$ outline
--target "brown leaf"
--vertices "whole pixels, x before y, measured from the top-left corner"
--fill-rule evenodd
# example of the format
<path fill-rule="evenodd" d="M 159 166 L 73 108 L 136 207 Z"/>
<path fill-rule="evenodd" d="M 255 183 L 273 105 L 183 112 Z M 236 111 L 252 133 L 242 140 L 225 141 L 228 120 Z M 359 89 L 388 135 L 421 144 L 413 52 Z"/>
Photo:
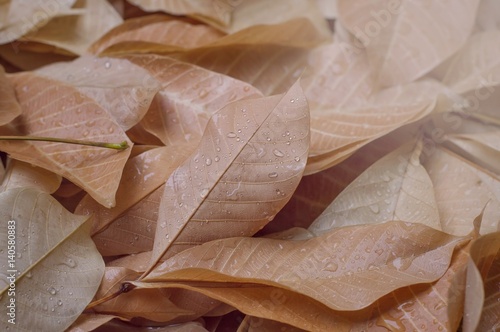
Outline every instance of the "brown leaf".
<path fill-rule="evenodd" d="M 465 294 L 465 310 L 463 324 L 463 332 L 494 330 L 499 329 L 500 315 L 500 296 L 498 284 L 498 280 L 500 275 L 500 231 L 482 236 L 474 242 L 471 248 L 471 256 L 468 263 L 467 276 L 467 286 Z"/>
<path fill-rule="evenodd" d="M 92 56 L 83 56 L 74 61 L 57 63 L 38 69 L 36 73 L 43 76 L 63 82 L 74 87 L 83 94 L 93 99 L 112 116 L 115 121 L 125 130 L 130 129 L 142 119 L 149 108 L 154 97 L 160 88 L 160 83 L 145 70 L 123 59 L 105 58 L 99 58 Z"/>
<path fill-rule="evenodd" d="M 141 122 L 142 127 L 150 133 L 156 136 L 166 145 L 195 141 L 199 140 L 211 115 L 224 106 L 229 102 L 250 97 L 261 95 L 256 89 L 247 84 L 222 75 L 185 63 L 167 57 L 154 55 L 130 55 L 125 57 L 129 61 L 149 71 L 161 84 L 161 89 L 153 101 L 150 109 Z"/>
<path fill-rule="evenodd" d="M 42 0 L 34 0 L 27 3 L 20 1 L 11 1 L 9 5 L 0 7 L 0 9 L 6 17 L 7 21 L 1 21 L 7 23 L 0 26 L 0 44 L 4 44 L 15 40 L 29 32 L 40 28 L 46 24 L 49 20 L 66 11 L 77 1 L 75 0 L 62 0 L 48 4 Z"/>
<path fill-rule="evenodd" d="M 56 17 L 51 20 L 44 26 L 23 36 L 22 41 L 32 41 L 54 46 L 77 55 L 82 55 L 91 44 L 109 30 L 123 22 L 121 17 L 107 1 L 93 1 L 77 0 L 74 4 L 72 10 Z M 42 9 L 50 6 L 42 5 Z M 55 4 L 60 6 L 60 0 Z"/>
<path fill-rule="evenodd" d="M 422 151 L 422 141 L 415 143 L 407 144 L 389 154 L 372 165 L 355 180 L 341 193 L 337 197 L 313 223 L 309 228 L 314 234 L 320 234 L 332 228 L 371 223 L 378 223 L 393 220 L 421 223 L 436 229 L 441 230 L 439 215 L 431 180 L 425 169 L 420 163 L 419 158 Z"/>
<path fill-rule="evenodd" d="M 452 236 L 420 224 L 391 221 L 387 223 L 338 228 L 308 240 L 293 241 L 259 238 L 233 238 L 214 241 L 186 250 L 167 260 L 152 271 L 143 281 L 147 283 L 193 281 L 250 283 L 290 289 L 319 301 L 335 310 L 359 310 L 371 304 L 382 296 L 399 288 L 415 284 L 435 281 L 443 275 L 448 268 L 454 248 L 466 239 Z"/>
<path fill-rule="evenodd" d="M 0 67 L 0 126 L 8 123 L 16 117 L 21 114 L 21 108 L 16 98 L 15 91 L 8 79 L 6 77 L 4 69 L 1 65 Z"/>
<path fill-rule="evenodd" d="M 193 48 L 208 44 L 224 36 L 223 33 L 209 26 L 197 24 L 192 24 L 179 20 L 175 20 L 169 16 L 156 14 L 128 20 L 113 29 L 103 36 L 88 48 L 90 53 L 99 54 L 115 44 L 113 53 L 117 52 L 120 47 L 118 44 L 135 41 L 154 43 L 175 46 L 182 48 Z"/>
<path fill-rule="evenodd" d="M 63 138 L 69 138 L 112 142 L 117 143 L 125 141 L 132 145 L 118 124 L 96 103 L 91 99 L 81 94 L 74 88 L 56 81 L 40 77 L 32 73 L 22 73 L 11 77 L 17 93 L 23 112 L 12 124 L 14 129 L 9 131 L 15 135 L 45 136 Z M 122 172 L 123 167 L 130 153 L 130 149 L 120 152 L 94 147 L 86 147 L 60 143 L 38 142 L 10 142 L 2 141 L 0 145 L 1 150 L 10 154 L 12 158 L 27 162 L 52 171 L 65 177 L 83 188 L 98 201 L 109 208 L 115 204 L 114 198 Z"/>
<path fill-rule="evenodd" d="M 168 179 L 161 201 L 150 269 L 154 266 L 163 255 L 176 243 L 193 245 L 219 238 L 238 235 L 251 235 L 264 226 L 286 203 L 298 184 L 305 165 L 309 142 L 309 117 L 307 104 L 300 87 L 297 82 L 286 94 L 254 99 L 243 100 L 229 104 L 213 116 L 207 126 L 203 137 L 197 149 Z"/>
<path fill-rule="evenodd" d="M 366 47 L 377 82 L 382 86 L 390 86 L 410 82 L 421 77 L 456 51 L 464 44 L 474 25 L 475 15 L 479 1 L 455 2 L 451 4 L 438 3 L 430 1 L 412 2 L 389 2 L 381 0 L 360 3 L 343 0 L 338 0 L 338 11 L 339 19 L 358 40 L 358 47 Z"/>

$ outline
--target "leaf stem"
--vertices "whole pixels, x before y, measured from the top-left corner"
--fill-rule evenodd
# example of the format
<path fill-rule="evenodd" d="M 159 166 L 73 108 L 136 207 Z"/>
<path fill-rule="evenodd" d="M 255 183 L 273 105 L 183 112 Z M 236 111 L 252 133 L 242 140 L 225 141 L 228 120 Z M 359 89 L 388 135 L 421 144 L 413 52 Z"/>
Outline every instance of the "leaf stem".
<path fill-rule="evenodd" d="M 38 141 L 51 142 L 82 145 L 98 147 L 111 149 L 118 150 L 126 150 L 129 146 L 126 140 L 119 143 L 112 143 L 89 141 L 72 139 L 68 139 L 51 137 L 26 136 L 0 136 L 0 140 L 30 141 Z"/>

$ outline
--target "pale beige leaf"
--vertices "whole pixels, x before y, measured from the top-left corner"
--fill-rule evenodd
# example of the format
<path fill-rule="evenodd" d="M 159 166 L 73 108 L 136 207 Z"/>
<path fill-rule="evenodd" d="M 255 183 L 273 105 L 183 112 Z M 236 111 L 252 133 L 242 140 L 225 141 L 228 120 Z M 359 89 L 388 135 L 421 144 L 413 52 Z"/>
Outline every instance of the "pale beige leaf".
<path fill-rule="evenodd" d="M 403 83 L 407 83 L 421 77 L 459 49 L 464 44 L 474 25 L 475 15 L 479 0 L 471 0 L 453 1 L 452 3 L 436 2 L 431 0 L 417 1 L 391 1 L 383 0 L 358 2 L 345 0 L 338 0 L 338 14 L 340 20 L 359 41 L 359 47 L 366 47 L 378 83 L 382 86 L 391 86 Z"/>
<path fill-rule="evenodd" d="M 98 54 L 113 45 L 125 42 L 138 41 L 155 43 L 176 46 L 184 48 L 193 48 L 208 44 L 224 36 L 223 33 L 207 25 L 193 24 L 179 20 L 175 20 L 171 17 L 164 15 L 149 15 L 128 20 L 111 30 L 89 47 L 89 53 Z"/>
<path fill-rule="evenodd" d="M 474 218 L 481 213 L 482 209 L 486 206 L 483 215 L 480 232 L 484 234 L 497 231 L 500 220 L 500 179 L 496 176 L 465 160 L 443 148 L 436 148 L 430 153 L 423 163 L 431 179 L 433 186 L 443 231 L 456 235 L 465 235 L 472 231 Z"/>
<path fill-rule="evenodd" d="M 11 4 L 11 0 L 0 0 L 0 28 L 2 28 L 6 25 L 7 21 L 8 14 L 9 12 L 9 8 Z"/>
<path fill-rule="evenodd" d="M 500 174 L 500 165 L 498 161 L 500 157 L 500 131 L 496 130 L 494 131 L 488 131 L 483 133 L 465 134 L 456 134 L 447 136 L 446 145 L 455 151 L 473 162 L 498 175 Z"/>
<path fill-rule="evenodd" d="M 50 195 L 31 189 L 18 188 L 0 194 L 2 238 L 0 244 L 5 254 L 0 259 L 2 268 L 1 283 L 2 306 L 6 308 L 12 296 L 8 293 L 10 289 L 9 270 L 15 270 L 15 317 L 16 329 L 28 331 L 35 326 L 42 331 L 62 331 L 72 324 L 90 301 L 97 290 L 104 272 L 104 263 L 89 235 L 90 224 L 87 217 L 73 215 L 67 211 L 54 199 Z M 15 228 L 15 258 L 9 262 L 7 254 L 9 230 L 12 230 L 12 224 Z M 4 314 L 1 319 L 4 331 L 13 326 L 8 321 L 10 317 Z"/>
<path fill-rule="evenodd" d="M 144 272 L 146 270 L 148 262 L 150 261 L 151 255 L 151 251 L 144 252 L 137 254 L 130 254 L 119 258 L 107 263 L 107 267 L 121 267 L 140 272 Z"/>
<path fill-rule="evenodd" d="M 31 73 L 22 73 L 11 77 L 14 86 L 23 111 L 22 115 L 16 118 L 10 134 L 53 137 L 119 143 L 127 140 L 129 146 L 133 145 L 118 124 L 108 115 L 106 111 L 91 99 L 83 95 L 74 88 L 57 81 L 44 78 Z M 116 151 L 108 149 L 59 143 L 41 142 L 12 142 L 2 141 L 0 145 L 0 149 L 10 154 L 12 158 L 24 161 L 49 170 L 66 178 L 83 188 L 100 203 L 108 207 L 115 205 L 115 193 L 117 189 L 124 165 L 130 153 L 130 149 L 123 151 Z"/>
<path fill-rule="evenodd" d="M 492 30 L 473 35 L 459 52 L 450 60 L 450 64 L 446 73 L 443 79 L 443 83 L 449 86 L 457 93 L 463 93 L 474 90 L 477 97 L 482 100 L 488 98 L 488 91 L 483 91 L 488 87 L 497 87 L 500 83 L 500 61 L 498 55 L 500 51 L 500 30 Z"/>
<path fill-rule="evenodd" d="M 317 5 L 319 8 L 323 16 L 328 19 L 332 19 L 332 20 L 337 18 L 337 0 L 316 0 Z"/>
<path fill-rule="evenodd" d="M 4 192 L 11 189 L 18 188 L 23 188 L 31 187 L 48 194 L 54 193 L 60 185 L 62 180 L 61 176 L 44 169 L 13 159 L 8 159 L 6 171 L 0 185 L 0 192 Z"/>
<path fill-rule="evenodd" d="M 467 282 L 463 326 L 463 332 L 482 331 L 494 331 L 500 328 L 500 292 L 499 288 L 500 268 L 500 233 L 496 232 L 481 237 L 474 242 L 471 248 L 471 256 L 468 263 L 467 278 Z"/>
<path fill-rule="evenodd" d="M 259 91 L 250 85 L 220 74 L 212 72 L 202 68 L 163 56 L 151 55 L 131 55 L 124 57 L 129 61 L 149 71 L 161 84 L 161 89 L 153 101 L 150 109 L 141 122 L 144 129 L 156 136 L 166 145 L 171 145 L 199 140 L 211 115 L 230 102 L 237 100 L 260 95 Z"/>
<path fill-rule="evenodd" d="M 7 22 L 0 29 L 0 44 L 4 44 L 15 40 L 29 32 L 41 28 L 51 19 L 69 9 L 77 0 L 60 0 L 48 3 L 43 0 L 35 0 L 27 2 L 16 0 L 10 2 L 10 6 L 8 6 Z M 4 11 L 7 8 L 3 7 Z"/>
<path fill-rule="evenodd" d="M 144 69 L 135 65 L 124 59 L 106 58 L 99 58 L 87 55 L 70 62 L 61 62 L 38 69 L 36 73 L 43 76 L 63 82 L 74 87 L 83 94 L 93 99 L 112 116 L 115 121 L 126 131 L 139 122 L 145 115 L 154 97 L 160 88 L 160 83 Z"/>
<path fill-rule="evenodd" d="M 141 281 L 153 284 L 157 282 L 196 281 L 251 283 L 286 288 L 315 299 L 335 310 L 359 310 L 369 305 L 382 296 L 396 289 L 415 284 L 435 281 L 444 274 L 448 267 L 455 246 L 469 239 L 455 237 L 420 224 L 391 221 L 386 223 L 337 228 L 312 239 L 301 241 L 293 241 L 258 238 L 233 238 L 214 241 L 186 250 L 162 263 Z"/>
<path fill-rule="evenodd" d="M 28 34 L 23 37 L 23 41 L 31 41 L 51 45 L 77 55 L 82 55 L 91 44 L 98 39 L 108 31 L 123 22 L 122 18 L 115 10 L 112 5 L 105 1 L 77 0 L 72 8 L 81 12 L 77 14 L 62 15 L 54 18 L 41 28 Z M 61 2 L 57 1 L 56 4 Z"/>
<path fill-rule="evenodd" d="M 432 182 L 424 167 L 420 163 L 419 159 L 422 151 L 422 142 L 420 142 L 405 145 L 389 154 L 372 165 L 355 180 L 341 193 L 337 197 L 313 223 L 309 228 L 314 234 L 320 234 L 331 229 L 345 226 L 378 223 L 393 220 L 401 220 L 407 222 L 421 223 L 439 230 L 441 229 L 438 209 L 434 195 Z"/>
<path fill-rule="evenodd" d="M 166 252 L 176 252 L 171 248 L 174 243 L 193 245 L 220 238 L 240 235 L 252 235 L 274 218 L 275 214 L 286 204 L 299 182 L 306 162 L 309 144 L 309 114 L 306 100 L 298 82 L 286 94 L 254 99 L 249 99 L 231 103 L 212 116 L 198 148 L 167 180 L 160 207 L 151 263 L 151 269 Z"/>
<path fill-rule="evenodd" d="M 15 91 L 8 79 L 7 79 L 4 68 L 0 65 L 0 126 L 8 123 L 16 117 L 21 114 L 21 108 L 16 98 Z"/>
<path fill-rule="evenodd" d="M 483 31 L 490 30 L 500 30 L 500 3 L 495 0 L 481 0 L 477 11 L 476 22 L 476 28 Z"/>
<path fill-rule="evenodd" d="M 441 84 L 432 80 L 420 81 L 386 89 L 372 95 L 362 104 L 338 108 L 329 106 L 319 106 L 311 109 L 311 147 L 306 174 L 314 173 L 332 166 L 342 161 L 362 146 L 373 140 L 407 124 L 416 122 L 432 112 L 437 112 L 448 108 L 450 103 L 458 97 Z"/>

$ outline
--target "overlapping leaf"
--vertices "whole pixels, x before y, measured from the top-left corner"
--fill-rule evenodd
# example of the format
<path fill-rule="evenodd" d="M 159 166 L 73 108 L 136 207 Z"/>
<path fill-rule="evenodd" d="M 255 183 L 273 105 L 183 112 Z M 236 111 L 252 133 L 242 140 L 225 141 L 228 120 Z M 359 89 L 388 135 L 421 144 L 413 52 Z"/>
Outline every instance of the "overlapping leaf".
<path fill-rule="evenodd" d="M 0 66 L 0 125 L 4 125 L 12 120 L 20 114 L 21 114 L 21 108 L 17 101 L 14 89 L 11 85 L 5 74 L 4 68 Z"/>
<path fill-rule="evenodd" d="M 22 115 L 16 118 L 11 127 L 2 127 L 8 134 L 38 136 L 112 142 L 117 143 L 125 141 L 132 145 L 121 128 L 96 102 L 80 93 L 73 87 L 29 73 L 15 75 L 11 78 L 23 111 Z M 0 145 L 2 151 L 8 152 L 14 159 L 18 159 L 52 171 L 65 177 L 84 188 L 98 201 L 109 208 L 115 204 L 114 196 L 121 176 L 123 168 L 131 149 L 119 152 L 95 147 L 85 147 L 61 143 L 41 142 L 10 142 L 2 141 Z"/>
<path fill-rule="evenodd" d="M 43 330 L 63 330 L 72 324 L 90 301 L 99 287 L 104 270 L 104 263 L 90 238 L 88 217 L 76 216 L 63 209 L 59 203 L 49 195 L 33 189 L 19 188 L 0 193 L 1 234 L 0 246 L 5 254 L 0 259 L 2 268 L 1 283 L 1 305 L 7 307 L 13 297 L 9 295 L 11 279 L 7 279 L 10 270 L 15 279 L 15 325 L 17 329 L 30 330 L 34 325 Z M 8 322 L 9 316 L 2 315 L 1 321 L 4 331 L 13 326 Z M 15 241 L 14 250 L 8 242 L 8 234 L 12 235 L 13 228 Z M 13 258 L 7 258 L 8 247 L 16 253 Z"/>
<path fill-rule="evenodd" d="M 253 234 L 269 222 L 288 200 L 298 184 L 306 162 L 309 143 L 309 115 L 306 101 L 298 82 L 286 94 L 256 99 L 250 99 L 231 103 L 213 116 L 207 126 L 203 137 L 197 149 L 167 180 L 159 211 L 151 269 L 175 242 L 186 245 L 192 245 L 223 237 Z"/>

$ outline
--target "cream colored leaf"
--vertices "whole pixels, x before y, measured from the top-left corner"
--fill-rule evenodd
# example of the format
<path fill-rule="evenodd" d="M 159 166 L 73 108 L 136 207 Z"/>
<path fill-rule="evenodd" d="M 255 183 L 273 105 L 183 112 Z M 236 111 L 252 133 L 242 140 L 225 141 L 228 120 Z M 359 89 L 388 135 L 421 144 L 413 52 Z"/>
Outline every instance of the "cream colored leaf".
<path fill-rule="evenodd" d="M 476 22 L 476 28 L 483 31 L 490 30 L 500 30 L 500 4 L 495 0 L 481 0 L 477 11 Z"/>
<path fill-rule="evenodd" d="M 500 274 L 500 233 L 496 232 L 481 237 L 473 243 L 467 271 L 467 283 L 464 314 L 463 327 L 464 332 L 496 330 L 500 327 L 500 292 L 498 288 L 498 281 Z"/>
<path fill-rule="evenodd" d="M 69 9 L 77 0 L 60 0 L 48 3 L 43 0 L 35 0 L 27 2 L 18 0 L 12 0 L 8 6 L 7 23 L 0 27 L 0 44 L 4 44 L 15 40 L 29 32 L 40 28 L 53 18 Z M 5 10 L 7 8 L 4 7 L 1 9 Z"/>
<path fill-rule="evenodd" d="M 309 144 L 309 115 L 306 101 L 298 82 L 286 94 L 254 99 L 249 99 L 231 103 L 212 116 L 200 144 L 193 154 L 168 179 L 161 201 L 150 269 L 157 263 L 166 252 L 170 254 L 176 250 L 172 248 L 173 243 L 193 245 L 220 238 L 241 235 L 252 235 L 275 217 L 274 216 L 286 203 L 300 181 L 306 161 Z"/>
<path fill-rule="evenodd" d="M 144 129 L 156 136 L 166 145 L 171 145 L 199 140 L 211 115 L 231 101 L 252 97 L 259 96 L 260 92 L 250 85 L 220 74 L 212 72 L 202 68 L 163 56 L 151 55 L 131 55 L 124 57 L 129 61 L 149 71 L 161 84 L 161 89 L 154 100 L 149 111 L 141 122 Z"/>
<path fill-rule="evenodd" d="M 42 331 L 63 331 L 75 320 L 95 294 L 104 272 L 104 263 L 88 234 L 90 224 L 87 217 L 73 215 L 67 211 L 50 195 L 31 189 L 17 188 L 0 194 L 1 233 L 0 246 L 5 253 L 0 259 L 3 272 L 0 279 L 1 297 L 0 302 L 4 308 L 15 299 L 15 329 L 29 331 L 35 326 Z M 8 320 L 14 317 L 4 314 L 1 319 L 2 329 L 6 330 L 13 326 Z M 15 296 L 9 295 L 11 279 L 7 278 L 13 276 L 15 280 Z M 15 249 L 8 241 L 15 229 Z M 14 251 L 13 258 L 7 257 L 8 248 Z"/>
<path fill-rule="evenodd" d="M 258 238 L 233 238 L 214 241 L 183 251 L 161 264 L 142 280 L 146 283 L 191 281 L 248 283 L 290 289 L 314 299 L 335 310 L 359 310 L 369 305 L 382 296 L 396 289 L 415 284 L 435 281 L 444 274 L 449 265 L 453 249 L 467 239 L 452 236 L 420 224 L 393 221 L 388 223 L 337 228 L 312 239 L 300 241 L 293 241 Z"/>
<path fill-rule="evenodd" d="M 21 114 L 21 108 L 16 98 L 15 91 L 6 76 L 4 68 L 0 65 L 0 126 L 8 123 L 16 117 Z"/>
<path fill-rule="evenodd" d="M 498 229 L 500 218 L 500 183 L 498 177 L 465 160 L 443 148 L 437 148 L 426 158 L 423 164 L 429 175 L 433 185 L 443 231 L 456 235 L 466 235 L 472 231 L 474 218 L 481 213 L 482 209 L 486 206 L 484 211 L 480 229 L 482 234 L 494 232 Z"/>
<path fill-rule="evenodd" d="M 382 86 L 390 86 L 410 82 L 421 77 L 459 49 L 464 44 L 474 25 L 475 15 L 479 0 L 465 1 L 455 1 L 451 3 L 437 2 L 429 0 L 421 1 L 391 1 L 381 0 L 365 2 L 356 2 L 345 0 L 338 0 L 338 11 L 339 19 L 360 42 L 360 47 L 366 46 L 367 51 L 378 83 Z"/>
<path fill-rule="evenodd" d="M 320 234 L 334 228 L 353 225 L 379 223 L 391 220 L 401 220 L 407 222 L 421 223 L 439 230 L 441 229 L 438 209 L 434 195 L 432 182 L 424 167 L 420 163 L 419 158 L 422 151 L 422 142 L 408 144 L 392 152 L 372 165 L 355 180 L 341 193 L 337 197 L 313 223 L 309 228 L 314 234 Z"/>
<path fill-rule="evenodd" d="M 44 169 L 13 159 L 8 159 L 7 167 L 0 186 L 0 192 L 4 192 L 11 189 L 18 188 L 23 188 L 31 187 L 48 194 L 54 193 L 60 185 L 62 180 L 61 176 Z"/>
<path fill-rule="evenodd" d="M 500 61 L 498 57 L 500 50 L 500 30 L 492 30 L 473 35 L 459 52 L 452 58 L 447 71 L 443 79 L 443 83 L 446 84 L 458 93 L 464 93 L 469 91 L 476 90 L 476 96 L 480 99 L 486 99 L 488 93 L 480 90 L 489 87 L 494 87 L 500 85 Z"/>
<path fill-rule="evenodd" d="M 63 82 L 74 87 L 83 94 L 93 99 L 112 116 L 115 121 L 126 131 L 139 122 L 145 115 L 154 97 L 160 88 L 160 83 L 147 71 L 123 59 L 105 58 L 99 58 L 87 55 L 70 62 L 61 62 L 38 69 L 36 73 L 43 76 Z"/>
<path fill-rule="evenodd" d="M 102 52 L 107 48 L 113 45 L 125 42 L 135 41 L 148 42 L 176 46 L 184 48 L 193 48 L 208 44 L 224 36 L 223 33 L 207 25 L 193 24 L 179 20 L 175 20 L 168 16 L 164 15 L 149 15 L 128 20 L 111 30 L 89 47 L 89 51 L 94 54 L 98 54 Z"/>
<path fill-rule="evenodd" d="M 63 49 L 77 55 L 82 55 L 90 45 L 108 31 L 123 22 L 122 18 L 115 10 L 112 5 L 105 1 L 77 0 L 72 9 L 81 13 L 77 14 L 62 15 L 54 18 L 41 28 L 26 35 L 21 40 L 26 41 L 37 42 L 54 46 L 58 48 Z M 61 2 L 57 0 L 56 4 Z"/>
<path fill-rule="evenodd" d="M 57 81 L 47 79 L 31 73 L 14 74 L 11 78 L 24 113 L 13 122 L 13 127 L 9 134 L 54 137 L 119 143 L 125 141 L 132 145 L 125 134 L 116 122 L 96 103 L 91 99 L 83 95 L 74 88 Z M 0 145 L 0 149 L 10 154 L 12 158 L 27 162 L 61 175 L 83 188 L 99 202 L 108 207 L 115 205 L 115 195 L 122 172 L 123 167 L 130 153 L 130 149 L 123 151 L 116 151 L 100 148 L 59 143 L 41 142 L 12 142 L 2 141 Z"/>

